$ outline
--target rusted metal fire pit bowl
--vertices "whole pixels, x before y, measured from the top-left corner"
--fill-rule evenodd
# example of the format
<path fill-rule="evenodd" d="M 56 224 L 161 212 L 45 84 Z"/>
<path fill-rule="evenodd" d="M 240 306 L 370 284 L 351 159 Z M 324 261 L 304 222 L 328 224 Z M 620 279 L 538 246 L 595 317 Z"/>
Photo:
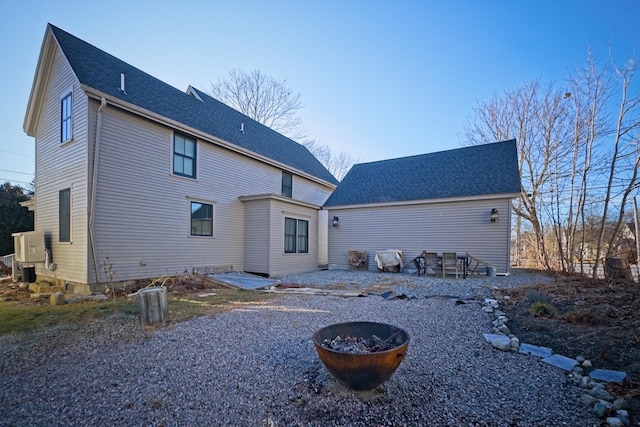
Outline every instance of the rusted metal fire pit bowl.
<path fill-rule="evenodd" d="M 397 327 L 389 324 L 369 322 L 348 322 L 326 326 L 316 331 L 313 336 L 314 344 L 320 358 L 328 370 L 337 381 L 344 386 L 356 390 L 367 390 L 374 389 L 388 379 L 395 371 L 406 355 L 410 338 L 408 333 Z M 375 345 L 373 351 L 363 352 L 342 351 L 328 347 L 328 342 L 332 342 L 337 337 L 345 337 L 362 339 L 367 341 L 373 339 L 384 344 L 383 346 Z M 377 351 L 378 348 L 389 348 L 385 350 Z"/>

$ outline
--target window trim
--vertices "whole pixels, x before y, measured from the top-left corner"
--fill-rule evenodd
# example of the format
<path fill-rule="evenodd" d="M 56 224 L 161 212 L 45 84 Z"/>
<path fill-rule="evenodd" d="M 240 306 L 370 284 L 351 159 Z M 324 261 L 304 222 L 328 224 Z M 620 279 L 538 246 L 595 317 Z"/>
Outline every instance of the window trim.
<path fill-rule="evenodd" d="M 65 144 L 73 139 L 73 90 L 68 88 L 60 98 L 60 145 Z M 69 114 L 65 115 L 65 104 L 68 99 L 68 113 Z"/>
<path fill-rule="evenodd" d="M 188 201 L 188 237 L 193 238 L 203 238 L 208 239 L 215 238 L 215 216 L 216 218 L 215 202 L 202 200 L 201 199 L 189 198 Z M 193 205 L 194 203 L 211 206 L 211 234 L 193 234 Z"/>
<path fill-rule="evenodd" d="M 293 190 L 293 174 L 290 172 L 282 170 L 281 187 L 281 195 L 287 197 L 292 198 Z M 288 182 L 284 182 L 286 177 Z"/>
<path fill-rule="evenodd" d="M 67 187 L 62 189 L 58 191 L 59 195 L 58 202 L 58 242 L 63 243 L 70 244 L 72 241 L 72 196 L 71 187 Z M 68 192 L 68 204 L 64 207 L 69 209 L 64 219 L 66 219 L 65 224 L 68 229 L 65 235 L 69 240 L 63 240 L 63 211 L 62 198 L 63 192 Z"/>
<path fill-rule="evenodd" d="M 197 179 L 198 161 L 198 143 L 197 138 L 192 137 L 186 134 L 175 131 L 174 130 L 171 145 L 172 149 L 171 150 L 171 171 L 172 175 L 176 176 L 190 179 L 195 180 Z M 185 141 L 193 142 L 194 146 L 194 156 L 192 157 L 180 153 L 176 153 L 176 137 L 182 137 Z M 192 159 L 193 163 L 193 175 L 182 173 L 176 171 L 176 156 L 181 156 L 182 159 L 187 158 Z"/>
<path fill-rule="evenodd" d="M 283 243 L 284 244 L 283 251 L 284 254 L 309 254 L 309 226 L 310 220 L 286 216 L 284 218 Z M 295 221 L 295 235 L 287 234 L 287 223 L 291 221 Z M 306 234 L 302 235 L 300 232 L 301 229 L 300 224 L 306 224 Z M 289 249 L 293 242 L 293 250 Z M 304 250 L 299 249 L 304 245 Z M 301 244 L 302 241 L 305 245 Z M 289 244 L 287 241 L 289 239 Z"/>

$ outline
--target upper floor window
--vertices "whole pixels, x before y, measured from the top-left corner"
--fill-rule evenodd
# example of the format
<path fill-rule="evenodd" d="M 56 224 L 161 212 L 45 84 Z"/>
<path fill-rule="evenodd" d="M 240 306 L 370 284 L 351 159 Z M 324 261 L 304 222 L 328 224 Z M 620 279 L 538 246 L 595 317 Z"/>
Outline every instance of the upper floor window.
<path fill-rule="evenodd" d="M 191 230 L 190 234 L 193 236 L 213 236 L 213 205 L 204 203 L 195 202 L 191 201 Z"/>
<path fill-rule="evenodd" d="M 174 135 L 173 160 L 173 172 L 174 174 L 191 178 L 196 178 L 196 143 L 195 139 L 176 133 Z"/>
<path fill-rule="evenodd" d="M 70 92 L 61 99 L 61 123 L 60 121 L 61 129 L 60 135 L 61 139 L 61 143 L 67 142 L 72 139 L 72 93 Z"/>
<path fill-rule="evenodd" d="M 290 172 L 282 171 L 282 175 L 281 194 L 282 196 L 291 197 L 292 197 L 292 175 Z"/>
<path fill-rule="evenodd" d="M 284 246 L 284 253 L 309 253 L 309 223 L 307 220 L 285 217 Z"/>

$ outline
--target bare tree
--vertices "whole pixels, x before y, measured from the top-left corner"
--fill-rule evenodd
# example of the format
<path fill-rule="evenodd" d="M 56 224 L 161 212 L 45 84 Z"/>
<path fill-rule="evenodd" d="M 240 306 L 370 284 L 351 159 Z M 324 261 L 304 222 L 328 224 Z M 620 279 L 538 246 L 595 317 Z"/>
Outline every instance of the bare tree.
<path fill-rule="evenodd" d="M 475 115 L 465 128 L 465 143 L 477 144 L 517 138 L 523 191 L 513 207 L 516 217 L 516 257 L 520 250 L 521 221 L 527 222 L 527 237 L 534 237 L 536 259 L 546 268 L 574 272 L 578 261 L 582 273 L 585 253 L 595 261 L 591 273 L 595 277 L 601 259 L 615 254 L 624 220 L 626 206 L 640 187 L 638 172 L 640 161 L 640 95 L 632 93 L 632 78 L 639 65 L 631 58 L 620 68 L 612 61 L 608 63 L 599 62 L 592 50 L 588 48 L 585 67 L 569 77 L 569 92 L 560 91 L 554 84 L 529 83 L 480 103 L 475 109 Z M 600 218 L 595 228 L 593 217 Z M 615 95 L 620 101 L 612 101 Z"/>
<path fill-rule="evenodd" d="M 301 127 L 301 120 L 297 113 L 302 107 L 299 93 L 295 93 L 287 84 L 286 78 L 279 81 L 257 70 L 252 71 L 248 73 L 241 70 L 232 69 L 225 78 L 211 84 L 208 92 L 215 98 L 245 114 L 255 120 L 278 132 L 282 133 L 294 139 L 300 139 L 305 137 Z"/>
<path fill-rule="evenodd" d="M 344 177 L 353 165 L 359 161 L 343 151 L 337 153 L 331 150 L 329 146 L 320 144 L 314 140 L 306 140 L 303 144 L 332 174 L 335 177 L 340 181 Z"/>
<path fill-rule="evenodd" d="M 256 70 L 249 73 L 234 69 L 229 72 L 227 78 L 219 79 L 217 83 L 211 83 L 208 93 L 215 98 L 234 108 L 255 120 L 297 141 L 307 138 L 306 132 L 301 125 L 302 121 L 296 112 L 302 108 L 300 100 L 300 94 L 288 87 L 286 78 L 279 81 Z M 314 140 L 307 140 L 302 144 L 340 181 L 356 161 L 350 155 L 343 152 L 333 152 L 328 145 L 323 145 Z"/>

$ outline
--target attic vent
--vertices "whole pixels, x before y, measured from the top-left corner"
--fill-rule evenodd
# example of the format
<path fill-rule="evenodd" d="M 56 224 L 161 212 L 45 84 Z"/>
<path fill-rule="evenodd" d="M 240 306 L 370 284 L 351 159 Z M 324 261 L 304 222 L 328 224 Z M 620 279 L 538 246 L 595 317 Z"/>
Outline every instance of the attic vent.
<path fill-rule="evenodd" d="M 126 95 L 125 84 L 125 74 L 123 73 L 121 73 L 120 80 L 120 85 L 119 92 Z"/>
<path fill-rule="evenodd" d="M 244 133 L 244 124 L 245 123 L 241 122 L 239 130 L 240 130 L 240 132 Z"/>

